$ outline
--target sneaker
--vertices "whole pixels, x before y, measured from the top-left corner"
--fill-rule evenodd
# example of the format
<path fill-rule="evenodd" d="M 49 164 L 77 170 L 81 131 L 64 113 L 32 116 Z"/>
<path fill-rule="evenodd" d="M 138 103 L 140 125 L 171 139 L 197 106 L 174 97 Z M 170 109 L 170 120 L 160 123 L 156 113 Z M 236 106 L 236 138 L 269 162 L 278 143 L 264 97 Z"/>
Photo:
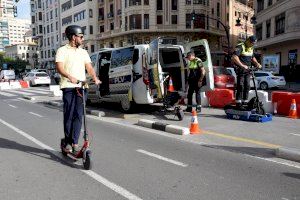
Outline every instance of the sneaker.
<path fill-rule="evenodd" d="M 197 112 L 201 113 L 202 106 L 201 108 L 201 106 L 197 106 L 196 109 Z"/>
<path fill-rule="evenodd" d="M 186 112 L 192 112 L 192 107 L 187 107 L 185 111 Z"/>
<path fill-rule="evenodd" d="M 72 147 L 72 151 L 74 155 L 77 155 L 80 150 L 80 149 L 79 145 L 73 145 Z"/>
<path fill-rule="evenodd" d="M 72 152 L 72 146 L 69 144 L 67 144 L 64 149 L 65 152 L 68 153 Z"/>

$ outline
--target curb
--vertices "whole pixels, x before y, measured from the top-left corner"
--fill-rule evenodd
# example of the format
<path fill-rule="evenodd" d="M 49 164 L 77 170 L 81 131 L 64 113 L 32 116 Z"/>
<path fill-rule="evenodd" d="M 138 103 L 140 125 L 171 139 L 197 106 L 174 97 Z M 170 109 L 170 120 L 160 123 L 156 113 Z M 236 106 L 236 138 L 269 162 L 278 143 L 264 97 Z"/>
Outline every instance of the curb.
<path fill-rule="evenodd" d="M 292 148 L 280 147 L 275 150 L 275 155 L 280 158 L 286 159 L 298 162 L 300 162 L 300 151 L 298 149 Z"/>
<path fill-rule="evenodd" d="M 106 114 L 102 111 L 94 110 L 87 109 L 86 112 L 87 114 L 99 117 L 104 117 L 105 115 Z M 43 101 L 42 103 L 50 105 L 57 107 L 62 107 L 63 105 L 64 104 L 60 102 L 48 101 Z"/>
<path fill-rule="evenodd" d="M 144 127 L 159 130 L 175 134 L 180 135 L 189 135 L 190 133 L 189 129 L 187 128 L 175 125 L 166 124 L 166 123 L 157 122 L 149 120 L 144 119 L 140 119 L 139 121 L 138 119 L 138 125 Z"/>

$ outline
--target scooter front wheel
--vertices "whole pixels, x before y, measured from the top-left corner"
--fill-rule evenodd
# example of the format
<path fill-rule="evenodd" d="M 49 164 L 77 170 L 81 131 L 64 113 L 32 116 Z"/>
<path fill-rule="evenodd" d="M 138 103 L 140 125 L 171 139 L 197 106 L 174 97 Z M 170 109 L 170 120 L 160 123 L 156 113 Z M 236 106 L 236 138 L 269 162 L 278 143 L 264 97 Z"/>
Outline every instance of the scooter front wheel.
<path fill-rule="evenodd" d="M 83 163 L 84 169 L 89 170 L 90 170 L 92 166 L 91 157 L 91 152 L 90 150 L 86 150 L 86 152 L 84 152 L 83 159 Z"/>
<path fill-rule="evenodd" d="M 184 113 L 182 109 L 180 108 L 175 108 L 176 116 L 178 117 L 179 121 L 182 121 L 184 117 Z"/>

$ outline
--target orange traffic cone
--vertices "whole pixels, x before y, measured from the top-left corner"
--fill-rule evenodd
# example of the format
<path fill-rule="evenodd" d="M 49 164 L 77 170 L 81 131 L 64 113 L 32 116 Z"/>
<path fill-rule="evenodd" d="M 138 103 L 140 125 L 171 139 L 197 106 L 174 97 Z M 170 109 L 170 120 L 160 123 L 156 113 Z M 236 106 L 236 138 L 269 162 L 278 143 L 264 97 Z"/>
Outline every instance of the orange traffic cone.
<path fill-rule="evenodd" d="M 174 92 L 173 82 L 171 77 L 170 76 L 169 82 L 168 91 L 170 92 Z"/>
<path fill-rule="evenodd" d="M 297 107 L 296 100 L 294 99 L 292 99 L 292 102 L 290 108 L 289 114 L 289 118 L 297 119 L 298 118 L 297 113 Z"/>
<path fill-rule="evenodd" d="M 194 109 L 192 112 L 192 115 L 190 129 L 190 134 L 200 134 L 201 132 L 201 131 L 198 125 L 197 113 Z"/>

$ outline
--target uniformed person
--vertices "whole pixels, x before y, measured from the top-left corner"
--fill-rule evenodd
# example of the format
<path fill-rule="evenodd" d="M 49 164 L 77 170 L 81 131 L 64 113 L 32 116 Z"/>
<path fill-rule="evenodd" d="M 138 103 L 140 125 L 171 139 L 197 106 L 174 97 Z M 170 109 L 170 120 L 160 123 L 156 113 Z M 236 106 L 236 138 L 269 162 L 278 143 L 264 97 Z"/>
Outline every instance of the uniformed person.
<path fill-rule="evenodd" d="M 236 47 L 232 57 L 233 64 L 235 65 L 235 68 L 237 76 L 237 85 L 236 100 L 236 104 L 238 107 L 242 107 L 242 105 L 246 105 L 248 102 L 248 98 L 250 87 L 250 71 L 249 69 L 253 63 L 256 67 L 261 68 L 261 66 L 258 62 L 254 56 L 254 49 L 253 47 L 257 40 L 255 35 L 248 37 L 245 42 L 239 43 Z"/>
<path fill-rule="evenodd" d="M 197 102 L 196 110 L 201 113 L 201 103 L 200 88 L 202 87 L 205 80 L 205 70 L 202 62 L 200 58 L 196 57 L 194 52 L 188 52 L 186 57 L 189 62 L 188 63 L 189 72 L 188 81 L 188 85 L 189 85 L 187 97 L 188 99 L 188 103 L 186 111 L 191 113 L 192 109 L 192 102 L 193 94 L 195 91 L 196 97 L 196 104 Z"/>
<path fill-rule="evenodd" d="M 60 84 L 63 94 L 63 106 L 64 120 L 63 118 L 64 128 L 65 140 L 67 144 L 66 149 L 67 151 L 75 153 L 79 150 L 78 143 L 82 122 L 83 111 L 83 107 L 82 98 L 77 90 L 78 86 L 77 81 L 86 81 L 86 76 L 85 69 L 89 74 L 97 85 L 101 83 L 96 74 L 91 64 L 91 60 L 86 50 L 80 47 L 82 44 L 84 35 L 81 27 L 76 25 L 71 25 L 66 28 L 65 33 L 69 41 L 66 45 L 61 47 L 57 50 L 56 57 L 56 68 L 58 72 L 61 76 Z"/>

